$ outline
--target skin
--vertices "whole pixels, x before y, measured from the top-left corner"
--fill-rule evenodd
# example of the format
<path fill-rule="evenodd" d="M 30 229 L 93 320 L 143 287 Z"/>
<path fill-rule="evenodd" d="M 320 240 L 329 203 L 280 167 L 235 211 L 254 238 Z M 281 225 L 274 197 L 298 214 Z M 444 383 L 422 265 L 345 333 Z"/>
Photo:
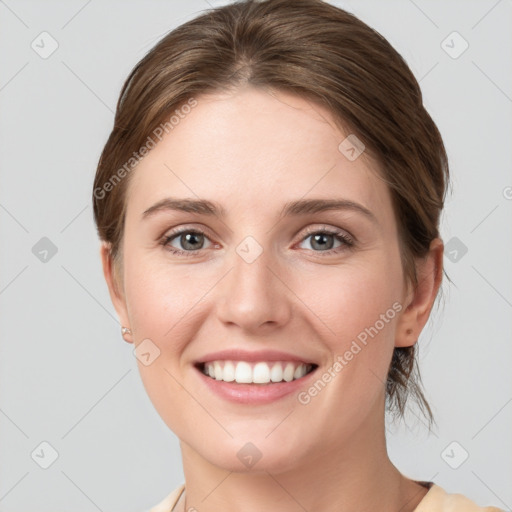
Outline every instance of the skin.
<path fill-rule="evenodd" d="M 351 511 L 355 510 L 412 511 L 428 490 L 401 474 L 390 461 L 386 450 L 384 414 L 386 376 L 394 347 L 414 345 L 428 318 L 442 278 L 443 241 L 435 239 L 426 258 L 417 261 L 419 285 L 415 290 L 405 279 L 399 253 L 397 225 L 388 189 L 367 153 L 350 162 L 337 148 L 346 137 L 325 108 L 291 94 L 245 87 L 232 92 L 198 96 L 198 104 L 140 163 L 131 178 L 128 190 L 122 266 L 117 277 L 106 243 L 100 248 L 105 278 L 122 325 L 133 331 L 124 338 L 137 346 L 148 337 L 161 353 L 148 367 L 138 361 L 141 377 L 149 396 L 163 420 L 180 439 L 186 483 L 186 506 L 214 512 L 275 510 L 277 502 L 280 511 Z M 299 403 L 295 393 L 267 405 L 234 404 L 209 392 L 192 364 L 204 354 L 225 348 L 274 349 L 294 353 L 317 363 L 320 376 L 366 327 L 371 326 L 397 301 L 403 308 L 306 406 Z M 367 207 L 377 219 L 375 223 L 360 212 L 335 210 L 284 217 L 279 216 L 285 202 L 306 198 L 347 199 Z M 168 197 L 213 200 L 225 208 L 226 217 L 168 210 L 143 218 L 142 213 L 160 200 Z M 192 256 L 175 255 L 158 242 L 178 226 L 206 231 Z M 356 239 L 352 249 L 333 238 L 335 253 L 327 254 L 315 245 L 310 232 L 338 229 Z M 249 264 L 235 250 L 248 235 L 260 244 L 263 253 Z M 243 466 L 236 454 L 250 440 L 263 455 L 253 468 Z M 185 251 L 178 235 L 169 245 Z"/>

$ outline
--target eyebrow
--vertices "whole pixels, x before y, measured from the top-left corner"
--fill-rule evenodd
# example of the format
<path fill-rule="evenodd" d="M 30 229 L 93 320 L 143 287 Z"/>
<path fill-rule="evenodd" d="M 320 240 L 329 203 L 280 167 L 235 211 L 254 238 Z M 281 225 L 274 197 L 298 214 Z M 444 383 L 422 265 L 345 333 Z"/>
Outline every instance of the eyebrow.
<path fill-rule="evenodd" d="M 345 199 L 302 199 L 286 203 L 283 208 L 280 217 L 284 217 L 294 215 L 306 215 L 331 210 L 352 211 L 362 214 L 374 223 L 378 223 L 376 217 L 369 209 L 362 205 L 353 201 Z M 212 216 L 226 217 L 226 210 L 216 202 L 201 199 L 197 200 L 191 199 L 181 199 L 168 197 L 158 202 L 144 211 L 142 215 L 143 219 L 147 218 L 158 212 L 165 211 L 180 211 Z"/>

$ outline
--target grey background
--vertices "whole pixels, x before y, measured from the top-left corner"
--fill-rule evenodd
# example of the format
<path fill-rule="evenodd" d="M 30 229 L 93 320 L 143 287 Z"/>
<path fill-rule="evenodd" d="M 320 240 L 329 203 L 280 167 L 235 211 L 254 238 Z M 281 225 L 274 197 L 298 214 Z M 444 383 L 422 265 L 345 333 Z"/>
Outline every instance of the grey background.
<path fill-rule="evenodd" d="M 131 345 L 125 343 L 102 276 L 90 198 L 95 166 L 112 125 L 114 108 L 122 82 L 134 65 L 166 32 L 205 9 L 225 2 L 203 1 L 48 1 L 0 0 L 0 334 L 0 511 L 143 511 L 158 502 L 183 479 L 178 442 L 155 411 L 142 386 Z M 419 341 L 424 386 L 439 426 L 430 436 L 412 408 L 405 426 L 388 426 L 390 458 L 404 474 L 417 479 L 433 480 L 451 492 L 461 492 L 482 505 L 512 509 L 512 354 L 511 333 L 512 292 L 511 171 L 512 52 L 511 1 L 356 0 L 332 2 L 354 13 L 385 36 L 405 58 L 420 81 L 427 107 L 442 132 L 449 155 L 454 187 L 443 218 L 442 235 L 448 247 L 445 265 L 454 285 L 444 282 L 444 306 L 435 314 Z M 48 50 L 51 42 L 38 36 L 46 30 L 60 46 L 45 60 L 31 46 L 33 41 Z M 455 30 L 469 43 L 469 48 L 455 59 L 444 50 L 459 53 L 464 42 L 457 36 L 441 43 Z M 51 462 L 52 448 L 59 456 L 46 470 L 40 466 Z M 51 253 L 46 236 L 58 251 Z"/>

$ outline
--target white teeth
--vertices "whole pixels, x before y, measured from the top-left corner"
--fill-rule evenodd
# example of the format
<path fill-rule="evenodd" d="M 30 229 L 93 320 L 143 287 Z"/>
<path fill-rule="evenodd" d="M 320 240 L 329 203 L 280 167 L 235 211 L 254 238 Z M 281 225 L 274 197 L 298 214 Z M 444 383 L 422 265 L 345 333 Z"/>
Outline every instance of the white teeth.
<path fill-rule="evenodd" d="M 281 382 L 283 379 L 283 372 L 282 365 L 280 364 L 274 364 L 271 370 L 270 374 L 270 378 L 272 382 Z"/>
<path fill-rule="evenodd" d="M 270 370 L 268 364 L 264 363 L 265 362 L 260 362 L 255 365 L 253 371 L 252 381 L 255 383 L 270 383 Z"/>
<path fill-rule="evenodd" d="M 219 362 L 217 360 L 214 364 L 214 376 L 216 380 L 222 380 L 223 377 L 223 373 L 222 368 Z"/>
<path fill-rule="evenodd" d="M 288 382 L 292 381 L 294 376 L 294 371 L 295 369 L 293 363 L 288 363 L 285 368 L 283 374 L 283 379 Z"/>
<path fill-rule="evenodd" d="M 235 380 L 235 367 L 233 363 L 229 361 L 224 364 L 223 372 L 223 376 L 222 380 L 223 380 L 227 382 L 231 382 Z"/>
<path fill-rule="evenodd" d="M 235 379 L 237 383 L 252 383 L 252 368 L 248 363 L 244 362 L 239 362 L 236 366 L 235 373 Z"/>
<path fill-rule="evenodd" d="M 305 365 L 299 365 L 295 370 L 293 377 L 295 379 L 297 379 L 303 377 L 306 373 L 307 371 Z"/>
<path fill-rule="evenodd" d="M 217 380 L 228 382 L 265 384 L 281 382 L 283 381 L 289 382 L 300 378 L 304 376 L 312 369 L 312 365 L 303 363 L 291 362 L 273 362 L 269 363 L 265 362 L 250 363 L 242 361 L 212 361 L 204 364 L 203 373 Z"/>

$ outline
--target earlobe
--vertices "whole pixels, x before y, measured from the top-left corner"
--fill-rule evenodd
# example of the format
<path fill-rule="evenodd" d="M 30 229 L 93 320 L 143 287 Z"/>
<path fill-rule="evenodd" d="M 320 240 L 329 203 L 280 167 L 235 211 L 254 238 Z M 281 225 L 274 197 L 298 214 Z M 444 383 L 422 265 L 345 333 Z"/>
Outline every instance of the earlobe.
<path fill-rule="evenodd" d="M 404 310 L 400 318 L 397 323 L 395 339 L 395 346 L 400 347 L 412 346 L 416 343 L 429 317 L 442 281 L 444 244 L 440 238 L 436 238 L 431 241 L 429 251 L 425 257 L 417 261 L 416 265 L 418 280 L 417 286 L 413 289 L 412 285 L 410 285 Z"/>
<path fill-rule="evenodd" d="M 112 303 L 119 317 L 122 326 L 121 331 L 124 340 L 130 343 L 133 343 L 132 331 L 127 326 L 131 325 L 128 317 L 126 303 L 123 290 L 116 278 L 110 243 L 106 242 L 102 242 L 100 249 L 100 253 L 105 281 L 106 281 Z"/>

